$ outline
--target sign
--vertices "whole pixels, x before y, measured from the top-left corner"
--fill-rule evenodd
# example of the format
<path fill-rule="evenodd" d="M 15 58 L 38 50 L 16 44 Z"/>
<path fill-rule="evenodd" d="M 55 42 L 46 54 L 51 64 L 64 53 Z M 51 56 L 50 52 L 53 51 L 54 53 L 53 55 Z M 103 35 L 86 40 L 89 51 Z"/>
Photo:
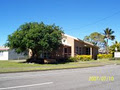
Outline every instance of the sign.
<path fill-rule="evenodd" d="M 114 52 L 114 58 L 120 58 L 120 52 Z"/>

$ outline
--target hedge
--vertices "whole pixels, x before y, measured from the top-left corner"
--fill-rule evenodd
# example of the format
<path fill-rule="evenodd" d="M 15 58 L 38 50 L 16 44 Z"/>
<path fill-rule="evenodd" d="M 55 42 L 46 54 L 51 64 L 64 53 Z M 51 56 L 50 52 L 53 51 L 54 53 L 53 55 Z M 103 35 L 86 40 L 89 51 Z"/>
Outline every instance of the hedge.
<path fill-rule="evenodd" d="M 92 60 L 92 56 L 90 55 L 77 55 L 74 57 L 70 57 L 68 60 L 72 62 L 83 61 L 88 61 Z"/>
<path fill-rule="evenodd" d="M 112 58 L 112 54 L 98 54 L 97 57 L 99 59 L 108 59 Z"/>

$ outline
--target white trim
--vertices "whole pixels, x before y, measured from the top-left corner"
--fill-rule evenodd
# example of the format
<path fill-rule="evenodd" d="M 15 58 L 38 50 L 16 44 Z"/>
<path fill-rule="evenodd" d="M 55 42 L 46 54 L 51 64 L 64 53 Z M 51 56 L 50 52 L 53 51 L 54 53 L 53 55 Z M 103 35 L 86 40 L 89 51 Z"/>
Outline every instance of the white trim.
<path fill-rule="evenodd" d="M 92 43 L 84 41 L 84 43 L 86 43 L 90 45 L 94 46 Z"/>
<path fill-rule="evenodd" d="M 71 46 L 71 45 L 66 43 L 62 43 L 62 44 L 67 46 Z"/>
<path fill-rule="evenodd" d="M 93 44 L 89 42 L 84 41 L 78 38 L 65 34 L 63 35 L 66 36 L 67 36 L 79 41 L 81 41 L 87 44 L 91 45 L 95 47 L 99 47 L 97 46 L 96 46 Z"/>
<path fill-rule="evenodd" d="M 79 40 L 78 38 L 65 34 L 63 35 L 70 37 L 74 39 Z"/>

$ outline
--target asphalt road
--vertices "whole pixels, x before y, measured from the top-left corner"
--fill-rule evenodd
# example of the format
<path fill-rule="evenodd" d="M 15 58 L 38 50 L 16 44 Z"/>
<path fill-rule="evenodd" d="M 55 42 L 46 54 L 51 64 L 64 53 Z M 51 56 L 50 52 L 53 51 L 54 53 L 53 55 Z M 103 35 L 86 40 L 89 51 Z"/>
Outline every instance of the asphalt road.
<path fill-rule="evenodd" d="M 29 72 L 16 73 L 0 74 L 0 90 L 120 90 L 120 65 L 106 65 L 108 66 L 96 67 L 84 68 L 74 69 L 56 70 L 49 71 L 45 71 Z M 104 76 L 109 77 L 113 76 L 114 77 L 114 81 L 112 80 L 107 80 L 103 81 L 102 79 L 99 79 Z M 94 81 L 91 81 L 90 78 L 92 76 L 98 77 L 100 78 Z"/>

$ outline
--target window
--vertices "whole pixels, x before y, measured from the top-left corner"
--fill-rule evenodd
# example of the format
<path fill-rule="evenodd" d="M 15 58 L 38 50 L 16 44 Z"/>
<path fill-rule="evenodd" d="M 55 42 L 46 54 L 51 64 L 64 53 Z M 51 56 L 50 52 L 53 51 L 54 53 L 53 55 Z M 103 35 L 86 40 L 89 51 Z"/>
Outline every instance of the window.
<path fill-rule="evenodd" d="M 47 52 L 43 54 L 43 57 L 46 58 L 50 58 L 50 53 L 47 53 Z"/>
<path fill-rule="evenodd" d="M 66 42 L 65 38 L 64 40 L 63 38 L 63 42 Z"/>
<path fill-rule="evenodd" d="M 61 41 L 64 43 L 67 43 L 67 40 L 65 38 Z"/>
<path fill-rule="evenodd" d="M 3 51 L 0 51 L 0 56 L 3 56 Z"/>
<path fill-rule="evenodd" d="M 86 55 L 90 55 L 90 48 L 88 46 L 86 49 Z"/>
<path fill-rule="evenodd" d="M 79 49 L 78 51 L 78 45 L 76 48 L 76 54 L 80 54 L 78 53 Z"/>
<path fill-rule="evenodd" d="M 79 52 L 80 56 L 82 53 L 82 49 L 83 48 L 79 47 Z"/>
<path fill-rule="evenodd" d="M 67 48 L 64 48 L 64 53 L 67 53 Z"/>
<path fill-rule="evenodd" d="M 62 42 L 63 43 L 67 43 L 67 37 L 63 37 Z"/>
<path fill-rule="evenodd" d="M 68 47 L 68 53 L 71 53 L 71 47 Z"/>

